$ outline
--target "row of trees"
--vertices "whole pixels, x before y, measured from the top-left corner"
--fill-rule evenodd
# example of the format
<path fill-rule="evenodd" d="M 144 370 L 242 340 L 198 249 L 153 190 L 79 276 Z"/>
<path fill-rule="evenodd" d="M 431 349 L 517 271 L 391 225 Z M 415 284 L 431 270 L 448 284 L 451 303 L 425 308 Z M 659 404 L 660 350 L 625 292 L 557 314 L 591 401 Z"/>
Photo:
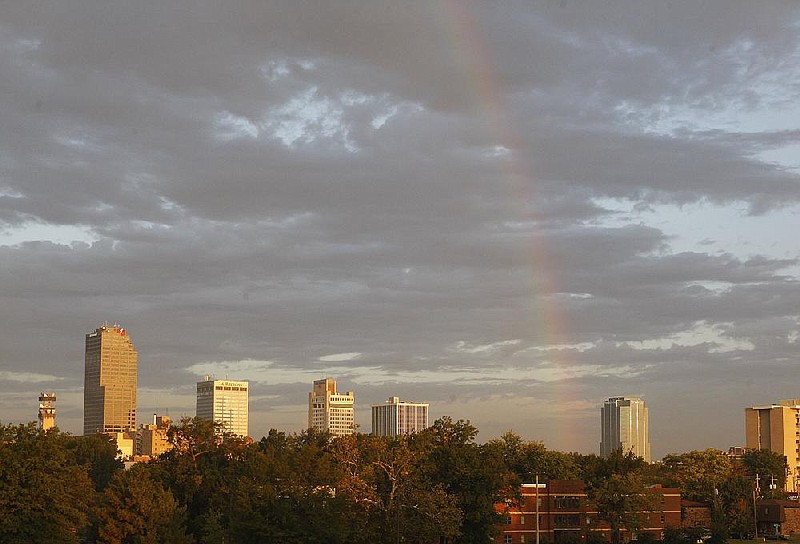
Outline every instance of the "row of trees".
<path fill-rule="evenodd" d="M 255 444 L 228 435 L 223 440 L 211 422 L 188 418 L 169 430 L 173 449 L 156 460 L 123 471 L 113 443 L 103 436 L 74 437 L 54 430 L 43 432 L 33 424 L 0 426 L 0 543 L 74 542 L 208 544 L 289 542 L 312 543 L 431 543 L 443 538 L 456 543 L 487 543 L 501 521 L 494 505 L 513 498 L 518 485 L 538 475 L 541 481 L 553 479 L 584 479 L 603 517 L 616 532 L 636 528 L 637 500 L 645 486 L 658 482 L 683 488 L 685 497 L 717 503 L 718 536 L 751 524 L 754 474 L 785 475 L 783 459 L 768 452 L 750 452 L 740 464 L 713 450 L 666 456 L 663 463 L 650 465 L 631 455 L 616 454 L 608 458 L 547 450 L 541 442 L 526 441 L 511 432 L 483 444 L 476 443 L 477 429 L 467 422 L 443 418 L 421 433 L 398 439 L 359 434 L 335 439 L 311 430 L 291 435 L 273 430 Z"/>

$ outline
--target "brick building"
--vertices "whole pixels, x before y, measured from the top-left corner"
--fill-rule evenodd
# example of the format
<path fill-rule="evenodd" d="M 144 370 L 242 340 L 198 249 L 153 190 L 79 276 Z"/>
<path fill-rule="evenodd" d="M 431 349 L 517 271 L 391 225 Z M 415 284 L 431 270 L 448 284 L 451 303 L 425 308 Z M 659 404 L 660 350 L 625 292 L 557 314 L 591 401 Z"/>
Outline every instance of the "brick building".
<path fill-rule="evenodd" d="M 523 484 L 519 492 L 520 499 L 507 504 L 499 504 L 495 507 L 505 518 L 495 539 L 495 544 L 535 544 L 538 531 L 540 542 L 585 542 L 592 537 L 601 537 L 608 542 L 612 539 L 609 526 L 598 518 L 597 510 L 588 497 L 584 482 L 576 480 L 552 480 L 546 483 L 536 484 Z M 681 527 L 681 503 L 680 490 L 672 488 L 652 487 L 648 491 L 661 497 L 656 510 L 648 513 L 642 532 L 646 532 L 658 539 L 662 539 L 664 527 Z"/>
<path fill-rule="evenodd" d="M 758 532 L 760 536 L 800 533 L 800 503 L 794 500 L 772 499 L 763 499 L 758 502 L 756 509 L 756 515 L 758 527 Z"/>
<path fill-rule="evenodd" d="M 681 499 L 681 527 L 685 529 L 689 529 L 693 528 L 710 530 L 711 526 L 711 504 L 703 502 Z"/>

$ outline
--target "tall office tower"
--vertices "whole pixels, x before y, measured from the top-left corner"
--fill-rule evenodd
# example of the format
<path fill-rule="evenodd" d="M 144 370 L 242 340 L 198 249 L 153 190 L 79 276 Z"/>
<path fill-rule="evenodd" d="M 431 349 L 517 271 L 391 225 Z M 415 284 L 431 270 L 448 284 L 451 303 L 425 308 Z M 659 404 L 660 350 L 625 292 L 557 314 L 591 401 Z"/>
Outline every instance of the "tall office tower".
<path fill-rule="evenodd" d="M 750 407 L 745 409 L 746 447 L 752 449 L 763 449 L 770 450 L 786 458 L 787 466 L 786 491 L 795 492 L 800 490 L 800 454 L 798 450 L 797 441 L 800 434 L 800 399 L 781 400 L 778 404 Z"/>
<path fill-rule="evenodd" d="M 308 417 L 308 427 L 318 430 L 330 432 L 333 436 L 341 436 L 355 433 L 354 410 L 354 395 L 351 390 L 343 394 L 338 394 L 336 386 L 336 380 L 329 378 L 319 380 L 314 380 L 313 389 L 309 394 Z"/>
<path fill-rule="evenodd" d="M 602 456 L 608 456 L 615 450 L 620 450 L 624 453 L 630 452 L 642 458 L 647 462 L 651 462 L 648 417 L 648 410 L 643 399 L 636 397 L 611 397 L 606 401 L 601 409 L 601 443 L 600 448 Z"/>
<path fill-rule="evenodd" d="M 116 324 L 112 325 L 104 324 L 86 336 L 85 356 L 84 409 L 84 434 L 105 433 L 136 432 L 137 378 L 138 355 L 125 329 Z"/>
<path fill-rule="evenodd" d="M 56 398 L 55 393 L 49 392 L 41 392 L 39 398 L 39 406 L 38 415 L 39 425 L 42 430 L 48 430 L 55 426 L 56 410 L 55 406 Z"/>
<path fill-rule="evenodd" d="M 212 420 L 220 424 L 222 431 L 241 436 L 248 436 L 248 395 L 249 383 L 245 381 L 215 380 L 210 376 L 206 375 L 203 381 L 197 383 L 197 393 L 196 414 L 198 418 Z"/>
<path fill-rule="evenodd" d="M 428 412 L 429 404 L 401 401 L 399 397 L 391 397 L 383 404 L 372 406 L 372 435 L 394 437 L 418 432 L 428 427 Z"/>

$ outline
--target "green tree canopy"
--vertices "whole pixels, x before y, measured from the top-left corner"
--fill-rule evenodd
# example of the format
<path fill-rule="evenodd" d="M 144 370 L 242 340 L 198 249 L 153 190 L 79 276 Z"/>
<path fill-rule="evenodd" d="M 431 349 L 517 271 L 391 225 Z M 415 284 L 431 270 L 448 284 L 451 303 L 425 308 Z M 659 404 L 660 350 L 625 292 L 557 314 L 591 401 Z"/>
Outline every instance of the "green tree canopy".
<path fill-rule="evenodd" d="M 23 425 L 0 426 L 0 543 L 18 544 L 23 542 L 29 544 L 60 542 L 65 543 L 75 543 L 88 524 L 87 512 L 93 498 L 94 488 L 85 468 L 77 464 L 67 447 L 68 436 L 61 433 L 56 429 L 45 431 L 39 430 L 34 422 Z"/>
<path fill-rule="evenodd" d="M 649 492 L 641 475 L 635 472 L 614 473 L 610 477 L 597 481 L 590 491 L 590 497 L 595 503 L 598 513 L 598 518 L 608 523 L 611 529 L 612 543 L 617 544 L 621 543 L 621 537 L 623 530 L 634 534 L 643 527 L 649 512 L 657 508 L 658 495 Z"/>
<path fill-rule="evenodd" d="M 448 416 L 438 420 L 429 428 L 413 436 L 409 445 L 422 454 L 424 477 L 435 487 L 439 487 L 448 495 L 453 496 L 463 515 L 459 536 L 455 542 L 484 544 L 495 535 L 500 517 L 495 510 L 495 504 L 504 501 L 510 493 L 513 484 L 518 481 L 516 475 L 508 471 L 501 453 L 495 448 L 474 443 L 478 430 L 467 421 L 461 420 L 454 422 Z"/>
<path fill-rule="evenodd" d="M 680 454 L 671 454 L 664 457 L 663 464 L 667 470 L 666 475 L 670 479 L 668 483 L 682 489 L 683 496 L 689 499 L 710 502 L 714 499 L 723 483 L 735 473 L 733 464 L 730 458 L 721 451 L 713 449 L 707 449 Z"/>
<path fill-rule="evenodd" d="M 525 441 L 517 434 L 510 431 L 503 434 L 500 439 L 490 440 L 486 445 L 487 450 L 496 450 L 502 458 L 508 470 L 516 475 L 521 482 L 532 482 L 537 475 L 540 481 L 580 479 L 581 470 L 575 456 L 561 452 L 547 450 L 543 442 L 535 441 Z"/>
<path fill-rule="evenodd" d="M 70 436 L 66 439 L 66 445 L 76 464 L 85 467 L 97 491 L 101 491 L 106 487 L 116 472 L 123 468 L 123 464 L 118 455 L 118 449 L 115 441 L 111 436 L 100 434 L 95 434 L 86 436 Z"/>
<path fill-rule="evenodd" d="M 742 463 L 750 478 L 754 481 L 758 478 L 762 494 L 769 497 L 782 497 L 786 482 L 788 467 L 786 457 L 770 450 L 764 449 L 746 451 L 742 458 Z"/>
<path fill-rule="evenodd" d="M 98 505 L 95 509 L 95 521 L 97 528 L 97 543 L 102 544 L 158 544 L 168 542 L 172 544 L 188 544 L 192 542 L 185 532 L 185 509 L 178 504 L 171 492 L 152 477 L 150 468 L 143 464 L 137 464 L 127 471 L 117 472 L 102 494 Z"/>

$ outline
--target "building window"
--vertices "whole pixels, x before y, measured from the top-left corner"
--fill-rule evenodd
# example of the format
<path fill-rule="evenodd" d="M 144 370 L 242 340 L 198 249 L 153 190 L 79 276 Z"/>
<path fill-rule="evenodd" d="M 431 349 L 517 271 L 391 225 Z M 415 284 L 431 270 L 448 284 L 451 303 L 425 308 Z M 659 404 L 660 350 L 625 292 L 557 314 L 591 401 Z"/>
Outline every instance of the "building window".
<path fill-rule="evenodd" d="M 525 523 L 525 516 L 523 515 L 521 515 L 519 520 L 519 524 L 522 525 L 526 524 Z"/>
<path fill-rule="evenodd" d="M 511 525 L 512 523 L 512 517 L 511 515 L 507 515 L 505 519 L 505 524 L 507 525 Z"/>
<path fill-rule="evenodd" d="M 580 519 L 578 514 L 560 514 L 554 516 L 554 525 L 557 527 L 577 527 L 580 523 Z"/>
<path fill-rule="evenodd" d="M 503 543 L 506 544 L 512 544 L 512 536 L 510 535 L 504 535 L 503 539 Z"/>
<path fill-rule="evenodd" d="M 562 509 L 575 510 L 580 508 L 580 497 L 573 497 L 565 496 L 563 497 L 556 497 L 554 503 L 555 501 L 555 509 Z"/>
<path fill-rule="evenodd" d="M 521 534 L 520 537 L 520 542 L 521 544 L 525 544 L 526 540 L 524 539 L 526 538 L 524 534 Z"/>

